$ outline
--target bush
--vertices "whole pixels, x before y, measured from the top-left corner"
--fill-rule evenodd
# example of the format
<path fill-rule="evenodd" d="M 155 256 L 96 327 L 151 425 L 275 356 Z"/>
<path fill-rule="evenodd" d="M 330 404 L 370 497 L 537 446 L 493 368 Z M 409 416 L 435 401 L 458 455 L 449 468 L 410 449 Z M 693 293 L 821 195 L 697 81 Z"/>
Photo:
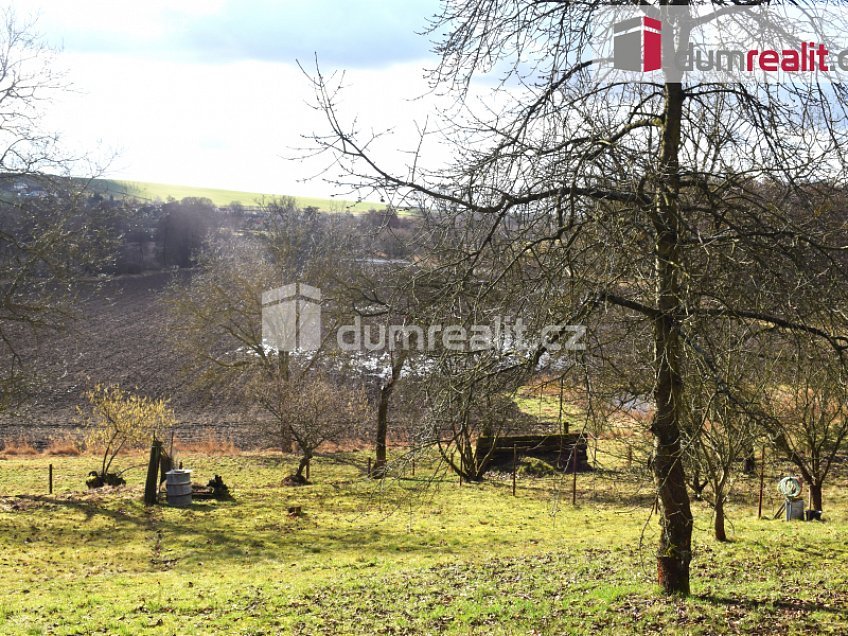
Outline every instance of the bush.
<path fill-rule="evenodd" d="M 127 392 L 116 386 L 104 387 L 99 385 L 85 394 L 89 403 L 87 411 L 80 411 L 81 419 L 86 427 L 86 442 L 89 447 L 101 448 L 103 455 L 100 471 L 93 473 L 106 485 L 118 485 L 122 484 L 109 484 L 109 479 L 116 476 L 109 472 L 115 458 L 122 450 L 143 447 L 157 437 L 163 429 L 174 425 L 176 420 L 173 413 L 164 400 L 155 400 Z"/>
<path fill-rule="evenodd" d="M 126 485 L 126 481 L 119 475 L 112 473 L 106 473 L 105 475 L 101 475 L 96 471 L 91 471 L 86 481 L 87 488 L 93 489 L 100 488 L 104 486 L 111 486 L 113 487 Z"/>
<path fill-rule="evenodd" d="M 536 458 L 527 457 L 519 459 L 518 475 L 526 477 L 537 478 L 552 477 L 562 474 L 557 469 L 546 462 Z"/>

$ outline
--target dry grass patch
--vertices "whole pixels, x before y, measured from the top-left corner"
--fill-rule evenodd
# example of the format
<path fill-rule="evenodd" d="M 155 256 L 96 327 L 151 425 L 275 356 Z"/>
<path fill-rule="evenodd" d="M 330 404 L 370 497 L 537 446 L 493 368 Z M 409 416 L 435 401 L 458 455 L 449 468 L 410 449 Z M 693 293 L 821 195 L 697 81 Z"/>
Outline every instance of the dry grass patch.
<path fill-rule="evenodd" d="M 82 453 L 79 442 L 77 440 L 70 437 L 53 439 L 48 447 L 44 450 L 44 454 L 49 456 L 74 457 L 81 455 Z"/>
<path fill-rule="evenodd" d="M 15 440 L 6 442 L 2 451 L 0 451 L 0 456 L 5 457 L 33 457 L 39 455 L 40 453 L 31 443 L 25 440 Z"/>
<path fill-rule="evenodd" d="M 174 446 L 177 452 L 213 456 L 239 456 L 242 450 L 236 446 L 231 437 L 218 435 L 211 432 L 204 437 L 198 440 L 190 442 L 181 442 L 177 441 Z"/>

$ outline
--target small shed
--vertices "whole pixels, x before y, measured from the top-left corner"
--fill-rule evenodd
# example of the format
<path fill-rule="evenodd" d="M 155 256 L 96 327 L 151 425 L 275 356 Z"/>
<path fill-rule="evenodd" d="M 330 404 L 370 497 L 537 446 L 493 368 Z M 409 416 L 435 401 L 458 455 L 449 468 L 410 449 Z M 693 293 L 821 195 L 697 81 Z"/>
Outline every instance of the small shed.
<path fill-rule="evenodd" d="M 510 469 L 514 458 L 533 457 L 546 462 L 563 472 L 583 472 L 593 470 L 589 464 L 586 440 L 580 434 L 533 434 L 490 436 L 482 436 L 477 439 L 476 448 L 476 456 L 485 461 L 484 470 L 497 469 Z"/>

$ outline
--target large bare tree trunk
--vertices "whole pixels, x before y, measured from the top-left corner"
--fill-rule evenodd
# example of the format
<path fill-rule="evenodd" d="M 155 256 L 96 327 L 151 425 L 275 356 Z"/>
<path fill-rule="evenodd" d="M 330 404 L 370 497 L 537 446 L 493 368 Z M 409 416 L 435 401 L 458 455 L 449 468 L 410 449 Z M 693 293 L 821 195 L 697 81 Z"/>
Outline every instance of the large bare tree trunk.
<path fill-rule="evenodd" d="M 656 411 L 651 427 L 655 440 L 654 476 L 659 498 L 662 530 L 657 559 L 658 582 L 667 594 L 689 595 L 689 571 L 693 522 L 682 459 L 680 435 L 684 404 L 682 397 L 683 384 L 681 370 L 683 355 L 678 325 L 682 309 L 680 283 L 679 152 L 684 94 L 680 83 L 666 83 L 665 88 L 665 119 L 657 180 L 657 197 L 654 221 L 656 233 L 656 280 L 658 313 L 654 320 L 655 369 L 656 377 L 654 392 Z"/>

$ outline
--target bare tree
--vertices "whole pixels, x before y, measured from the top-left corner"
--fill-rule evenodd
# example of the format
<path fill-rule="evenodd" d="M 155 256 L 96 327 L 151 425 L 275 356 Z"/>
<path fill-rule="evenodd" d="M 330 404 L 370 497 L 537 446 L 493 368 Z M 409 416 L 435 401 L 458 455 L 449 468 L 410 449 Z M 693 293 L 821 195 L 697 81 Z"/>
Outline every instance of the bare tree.
<path fill-rule="evenodd" d="M 367 416 L 367 401 L 362 390 L 329 379 L 321 374 L 301 372 L 294 377 L 288 370 L 270 373 L 267 368 L 262 374 L 257 376 L 250 390 L 258 406 L 264 411 L 272 415 L 272 420 L 265 426 L 269 428 L 269 437 L 279 439 L 283 448 L 292 439 L 297 446 L 301 456 L 297 470 L 290 478 L 291 483 L 299 485 L 308 483 L 303 473 L 320 446 L 327 441 L 337 442 L 355 438 Z"/>
<path fill-rule="evenodd" d="M 431 79 L 458 95 L 456 114 L 443 126 L 456 149 L 457 164 L 438 171 L 423 171 L 416 157 L 406 170 L 381 166 L 374 153 L 379 141 L 347 125 L 339 108 L 341 98 L 332 80 L 317 72 L 313 79 L 319 108 L 327 114 L 328 130 L 314 139 L 346 173 L 340 182 L 354 188 L 372 188 L 393 203 L 419 209 L 433 239 L 425 279 L 442 287 L 441 318 L 467 314 L 481 303 L 524 310 L 536 332 L 545 321 L 560 325 L 591 322 L 596 347 L 587 351 L 581 370 L 602 375 L 621 391 L 652 402 L 653 470 L 659 501 L 661 532 L 657 556 L 658 582 L 667 593 L 688 594 L 693 522 L 683 462 L 682 431 L 687 419 L 686 368 L 693 360 L 703 364 L 727 396 L 737 391 L 722 378 L 708 334 L 711 325 L 728 323 L 825 343 L 840 360 L 848 347 L 846 319 L 838 308 L 845 305 L 844 233 L 832 215 L 810 214 L 825 187 L 844 177 L 844 164 L 837 160 L 847 142 L 844 86 L 685 84 L 673 76 L 663 84 L 602 83 L 586 72 L 590 20 L 599 3 L 450 0 L 436 20 L 433 33 L 444 34 L 436 48 L 442 59 Z M 504 69 L 501 85 L 481 109 L 470 98 L 475 77 L 494 68 Z M 691 24 L 685 14 L 663 15 L 663 39 L 686 51 Z M 524 356 L 525 369 L 533 369 L 549 350 L 543 345 Z M 498 373 L 516 366 L 498 365 Z"/>
<path fill-rule="evenodd" d="M 25 330 L 40 334 L 64 327 L 73 317 L 72 304 L 74 283 L 106 263 L 114 246 L 110 208 L 91 202 L 85 191 L 86 181 L 67 178 L 69 171 L 84 166 L 61 151 L 56 134 L 44 130 L 42 107 L 64 84 L 52 52 L 36 32 L 34 22 L 21 21 L 8 7 L 0 12 L 0 189 L 2 193 L 0 204 L 0 411 L 24 399 L 33 380 L 33 351 L 19 351 L 19 343 L 32 341 L 21 336 Z"/>
<path fill-rule="evenodd" d="M 409 351 L 401 350 L 396 352 L 391 352 L 391 364 L 386 377 L 380 386 L 377 410 L 377 421 L 375 445 L 375 462 L 371 476 L 380 477 L 385 475 L 387 463 L 387 441 L 389 425 L 388 418 L 391 397 L 401 379 L 404 365 Z"/>
<path fill-rule="evenodd" d="M 768 403 L 769 392 L 774 383 L 773 366 L 767 348 L 771 340 L 761 338 L 758 326 L 747 328 L 732 322 L 711 322 L 699 327 L 699 350 L 703 355 L 693 358 L 688 366 L 686 379 L 687 419 L 683 431 L 684 458 L 690 486 L 699 498 L 705 498 L 714 509 L 713 528 L 715 539 L 727 542 L 725 506 L 736 480 L 756 441 L 764 439 L 764 416 L 763 405 Z"/>
<path fill-rule="evenodd" d="M 814 510 L 823 510 L 822 489 L 848 436 L 848 376 L 842 366 L 836 363 L 828 352 L 805 348 L 797 355 L 784 360 L 784 373 L 771 389 L 768 403 L 771 417 L 768 421 L 769 432 L 777 449 L 794 463 L 810 490 L 811 506 Z"/>
<path fill-rule="evenodd" d="M 92 482 L 101 486 L 105 484 L 123 483 L 119 476 L 109 473 L 110 469 L 116 457 L 124 450 L 141 448 L 155 439 L 166 429 L 172 427 L 177 423 L 173 412 L 164 400 L 155 400 L 126 391 L 117 386 L 98 386 L 85 393 L 89 404 L 86 409 L 79 409 L 80 420 L 86 429 L 86 442 L 89 448 L 98 448 L 103 454 L 100 470 L 93 475 L 96 479 Z"/>
<path fill-rule="evenodd" d="M 344 379 L 344 359 L 333 347 L 339 315 L 337 298 L 333 294 L 339 272 L 346 272 L 345 262 L 349 258 L 340 224 L 331 216 L 297 209 L 290 200 L 270 204 L 268 226 L 259 238 L 224 235 L 208 243 L 198 256 L 199 269 L 187 289 L 180 285 L 171 293 L 175 320 L 171 330 L 177 347 L 186 354 L 185 371 L 193 376 L 198 389 L 242 406 L 252 417 L 259 417 L 255 428 L 271 444 L 287 452 L 295 442 L 303 457 L 295 478 L 301 479 L 303 470 L 319 444 L 342 437 L 364 419 L 360 389 Z M 323 344 L 315 351 L 284 351 L 262 338 L 262 294 L 291 281 L 305 281 L 322 288 L 324 317 Z"/>
<path fill-rule="evenodd" d="M 684 434 L 684 444 L 690 479 L 697 480 L 702 476 L 704 481 L 697 484 L 696 490 L 700 491 L 714 509 L 713 529 L 715 538 L 720 541 L 727 541 L 725 505 L 731 493 L 740 463 L 757 436 L 758 429 L 754 420 L 741 410 L 719 391 L 713 391 L 703 396 L 706 400 L 692 405 L 691 414 L 695 420 L 692 427 L 686 427 Z M 704 492 L 704 486 L 710 487 Z"/>

